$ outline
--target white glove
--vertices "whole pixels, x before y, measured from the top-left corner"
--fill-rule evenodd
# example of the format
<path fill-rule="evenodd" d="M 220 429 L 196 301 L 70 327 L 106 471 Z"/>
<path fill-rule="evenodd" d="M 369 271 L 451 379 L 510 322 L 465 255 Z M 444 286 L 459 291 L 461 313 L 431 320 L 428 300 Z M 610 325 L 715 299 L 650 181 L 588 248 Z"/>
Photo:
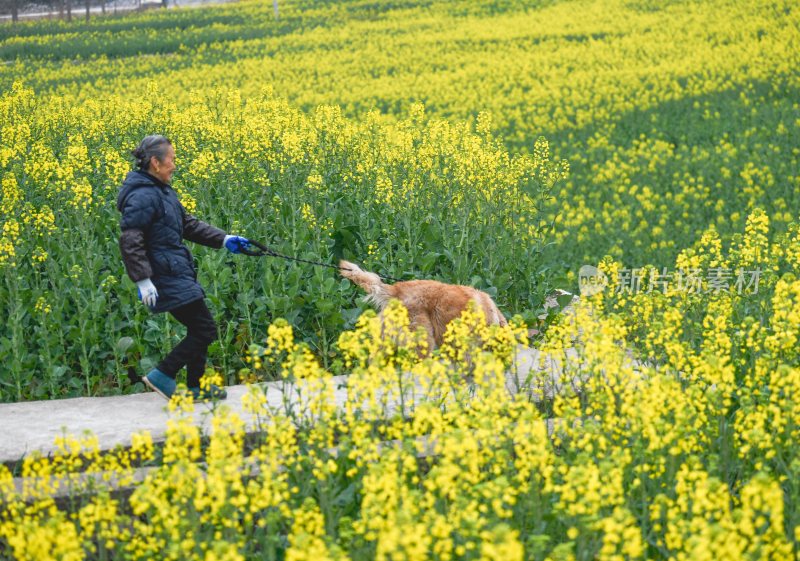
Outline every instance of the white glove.
<path fill-rule="evenodd" d="M 155 306 L 158 295 L 156 288 L 150 279 L 148 278 L 136 282 L 140 300 L 146 305 L 151 308 Z"/>

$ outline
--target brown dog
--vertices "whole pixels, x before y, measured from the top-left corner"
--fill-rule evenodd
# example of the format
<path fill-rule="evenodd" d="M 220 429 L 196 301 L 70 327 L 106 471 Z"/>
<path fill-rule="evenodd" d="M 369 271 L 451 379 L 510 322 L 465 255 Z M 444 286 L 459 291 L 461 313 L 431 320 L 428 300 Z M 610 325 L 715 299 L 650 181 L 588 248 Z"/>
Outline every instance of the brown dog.
<path fill-rule="evenodd" d="M 453 285 L 430 280 L 403 281 L 392 285 L 384 284 L 377 274 L 361 270 L 356 264 L 341 260 L 339 264 L 341 274 L 365 290 L 368 294 L 367 300 L 378 308 L 379 313 L 384 310 L 390 299 L 397 298 L 408 309 L 410 324 L 412 330 L 422 327 L 427 331 L 429 350 L 441 345 L 446 326 L 450 321 L 460 316 L 470 300 L 474 300 L 482 310 L 489 325 L 506 325 L 507 321 L 488 294 L 469 286 Z"/>

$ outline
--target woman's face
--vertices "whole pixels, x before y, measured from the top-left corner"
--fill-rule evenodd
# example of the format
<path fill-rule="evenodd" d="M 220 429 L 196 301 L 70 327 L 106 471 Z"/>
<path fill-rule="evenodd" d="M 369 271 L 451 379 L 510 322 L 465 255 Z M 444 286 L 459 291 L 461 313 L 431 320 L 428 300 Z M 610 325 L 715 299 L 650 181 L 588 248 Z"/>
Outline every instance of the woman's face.
<path fill-rule="evenodd" d="M 169 184 L 172 176 L 176 168 L 175 163 L 175 153 L 174 148 L 168 144 L 165 156 L 161 161 L 155 156 L 151 158 L 149 172 L 156 177 L 165 183 Z"/>

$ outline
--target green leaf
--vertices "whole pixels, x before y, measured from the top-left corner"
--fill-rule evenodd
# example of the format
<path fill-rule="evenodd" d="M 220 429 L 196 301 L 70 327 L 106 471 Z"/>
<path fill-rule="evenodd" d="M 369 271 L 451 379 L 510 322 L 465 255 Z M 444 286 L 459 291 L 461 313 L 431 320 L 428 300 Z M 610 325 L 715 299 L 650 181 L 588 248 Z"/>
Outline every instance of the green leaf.
<path fill-rule="evenodd" d="M 345 506 L 353 502 L 355 496 L 355 492 L 356 488 L 355 482 L 353 482 L 334 498 L 332 502 L 334 506 L 340 507 Z"/>
<path fill-rule="evenodd" d="M 435 252 L 427 252 L 419 261 L 419 265 L 421 272 L 425 273 L 430 272 L 433 268 L 437 260 L 442 254 Z"/>
<path fill-rule="evenodd" d="M 116 345 L 116 350 L 121 354 L 126 352 L 134 343 L 133 338 L 125 336 L 119 339 Z"/>

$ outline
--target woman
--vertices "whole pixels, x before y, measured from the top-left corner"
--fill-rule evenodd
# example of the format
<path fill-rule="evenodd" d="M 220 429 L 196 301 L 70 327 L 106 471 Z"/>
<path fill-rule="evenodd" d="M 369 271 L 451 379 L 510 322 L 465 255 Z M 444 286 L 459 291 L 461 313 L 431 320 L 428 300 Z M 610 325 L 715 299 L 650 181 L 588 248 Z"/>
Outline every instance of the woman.
<path fill-rule="evenodd" d="M 176 388 L 175 375 L 185 365 L 187 369 L 187 386 L 197 400 L 224 399 L 227 395 L 225 390 L 213 384 L 209 390 L 200 390 L 200 379 L 204 373 L 208 347 L 217 337 L 217 328 L 204 300 L 205 293 L 198 283 L 192 256 L 183 239 L 218 249 L 224 246 L 233 253 L 238 253 L 249 241 L 242 237 L 229 235 L 187 213 L 169 184 L 175 168 L 175 152 L 169 140 L 163 136 L 153 135 L 144 138 L 132 153 L 138 168 L 128 174 L 118 195 L 117 208 L 121 213 L 119 246 L 128 275 L 137 285 L 140 299 L 153 313 L 168 312 L 187 328 L 186 337 L 152 370 L 143 379 L 146 385 L 169 400 Z"/>

